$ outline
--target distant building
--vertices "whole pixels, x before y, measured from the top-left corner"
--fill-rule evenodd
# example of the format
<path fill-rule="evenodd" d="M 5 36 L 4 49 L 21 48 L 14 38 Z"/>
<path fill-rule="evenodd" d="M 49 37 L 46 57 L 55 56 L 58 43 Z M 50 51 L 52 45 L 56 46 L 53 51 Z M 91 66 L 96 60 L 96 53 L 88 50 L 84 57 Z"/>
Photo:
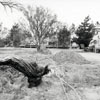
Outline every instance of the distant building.
<path fill-rule="evenodd" d="M 93 48 L 95 52 L 99 52 L 100 50 L 100 24 L 97 22 L 95 26 L 95 34 L 93 38 L 90 42 L 89 47 L 92 47 Z"/>
<path fill-rule="evenodd" d="M 93 36 L 93 40 L 95 40 L 100 39 L 100 23 L 96 23 L 95 28 L 96 31 L 94 32 L 96 32 L 94 38 Z"/>

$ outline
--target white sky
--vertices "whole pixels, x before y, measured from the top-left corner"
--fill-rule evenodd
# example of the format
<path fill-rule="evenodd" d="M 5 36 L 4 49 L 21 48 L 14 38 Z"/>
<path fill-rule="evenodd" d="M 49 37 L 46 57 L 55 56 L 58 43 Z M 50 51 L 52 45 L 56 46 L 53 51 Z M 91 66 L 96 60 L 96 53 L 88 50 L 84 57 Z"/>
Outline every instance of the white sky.
<path fill-rule="evenodd" d="M 85 17 L 89 15 L 91 18 L 93 22 L 99 21 L 100 23 L 100 0 L 19 0 L 19 2 L 20 2 L 25 5 L 25 6 L 29 4 L 35 6 L 37 5 L 38 6 L 42 5 L 43 6 L 50 9 L 51 11 L 57 15 L 58 19 L 59 20 L 66 23 L 70 26 L 73 22 L 76 26 L 78 25 L 83 21 Z M 15 11 L 11 13 L 8 7 L 7 12 L 5 12 L 3 7 L 0 4 L 0 21 L 3 21 L 5 26 L 12 27 L 10 26 L 14 23 L 13 22 L 20 18 L 21 13 L 20 13 L 17 11 Z"/>

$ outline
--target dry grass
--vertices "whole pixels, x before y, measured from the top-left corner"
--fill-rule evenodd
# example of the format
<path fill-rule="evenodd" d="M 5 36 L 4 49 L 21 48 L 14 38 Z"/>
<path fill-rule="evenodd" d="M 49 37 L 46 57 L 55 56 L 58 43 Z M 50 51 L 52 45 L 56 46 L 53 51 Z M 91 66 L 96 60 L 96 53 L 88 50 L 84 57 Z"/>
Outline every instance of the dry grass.
<path fill-rule="evenodd" d="M 1 66 L 0 69 L 0 100 L 66 100 L 65 94 L 66 95 L 67 95 L 69 99 L 70 100 L 78 100 L 75 91 L 77 91 L 78 95 L 79 95 L 81 100 L 98 100 L 100 99 L 100 66 L 94 65 L 89 62 L 86 60 L 81 56 L 74 52 L 66 51 L 64 49 L 64 52 L 60 52 L 54 55 L 50 54 L 46 55 L 39 53 L 32 49 L 12 48 L 7 48 L 9 49 L 3 48 L 1 49 L 0 50 L 0 59 L 3 59 L 4 57 L 11 56 L 22 58 L 22 59 L 30 61 L 30 62 L 35 61 L 42 66 L 44 66 L 48 64 L 52 71 L 49 75 L 45 76 L 44 76 L 42 84 L 38 87 L 35 87 L 31 89 L 27 88 L 28 83 L 27 82 L 27 78 L 24 77 L 23 74 L 22 74 L 15 70 L 7 66 Z M 57 75 L 65 81 L 65 84 L 63 81 L 61 85 L 61 82 Z M 74 92 L 68 85 L 68 84 L 72 86 L 75 90 Z M 97 97 L 92 99 L 91 99 L 91 95 L 93 96 L 93 95 Z M 66 90 L 63 90 L 62 86 L 64 86 L 64 89 Z M 67 92 L 66 93 L 66 94 L 63 93 Z M 56 72 L 57 74 L 54 73 Z"/>

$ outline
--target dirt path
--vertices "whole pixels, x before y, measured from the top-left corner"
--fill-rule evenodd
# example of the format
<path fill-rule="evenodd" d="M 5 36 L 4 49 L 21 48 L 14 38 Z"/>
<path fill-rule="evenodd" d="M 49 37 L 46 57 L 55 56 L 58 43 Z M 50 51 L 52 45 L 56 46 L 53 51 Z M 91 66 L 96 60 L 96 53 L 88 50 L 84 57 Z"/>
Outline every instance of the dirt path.
<path fill-rule="evenodd" d="M 85 59 L 88 59 L 86 60 L 91 61 L 93 63 L 100 64 L 100 53 L 95 53 L 87 52 L 83 52 L 78 54 L 82 55 Z"/>

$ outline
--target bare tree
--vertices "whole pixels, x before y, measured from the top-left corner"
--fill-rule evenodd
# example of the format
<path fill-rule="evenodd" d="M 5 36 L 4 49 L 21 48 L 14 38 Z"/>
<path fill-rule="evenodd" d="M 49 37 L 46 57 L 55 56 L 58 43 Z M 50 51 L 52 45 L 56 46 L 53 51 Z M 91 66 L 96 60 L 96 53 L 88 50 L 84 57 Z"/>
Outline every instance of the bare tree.
<path fill-rule="evenodd" d="M 41 50 L 41 46 L 46 38 L 50 37 L 54 32 L 56 20 L 56 16 L 51 14 L 48 9 L 44 9 L 43 7 L 36 7 L 36 9 L 33 9 L 33 8 L 29 6 L 27 10 L 25 8 L 24 13 L 24 14 L 27 18 L 29 23 L 30 29 L 35 39 L 37 47 L 37 50 L 40 51 Z"/>
<path fill-rule="evenodd" d="M 56 20 L 56 15 L 52 15 L 48 9 L 44 9 L 43 7 L 36 7 L 36 9 L 33 8 L 29 6 L 28 5 L 27 9 L 25 8 L 20 4 L 8 1 L 6 2 L 2 1 L 4 2 L 0 1 L 0 2 L 4 7 L 7 6 L 11 8 L 15 8 L 18 9 L 18 10 L 23 12 L 23 13 L 26 17 L 29 23 L 29 25 L 31 32 L 33 35 L 36 42 L 38 52 L 41 48 L 41 46 L 46 38 L 51 37 L 54 32 L 55 28 L 56 24 L 55 26 Z"/>

